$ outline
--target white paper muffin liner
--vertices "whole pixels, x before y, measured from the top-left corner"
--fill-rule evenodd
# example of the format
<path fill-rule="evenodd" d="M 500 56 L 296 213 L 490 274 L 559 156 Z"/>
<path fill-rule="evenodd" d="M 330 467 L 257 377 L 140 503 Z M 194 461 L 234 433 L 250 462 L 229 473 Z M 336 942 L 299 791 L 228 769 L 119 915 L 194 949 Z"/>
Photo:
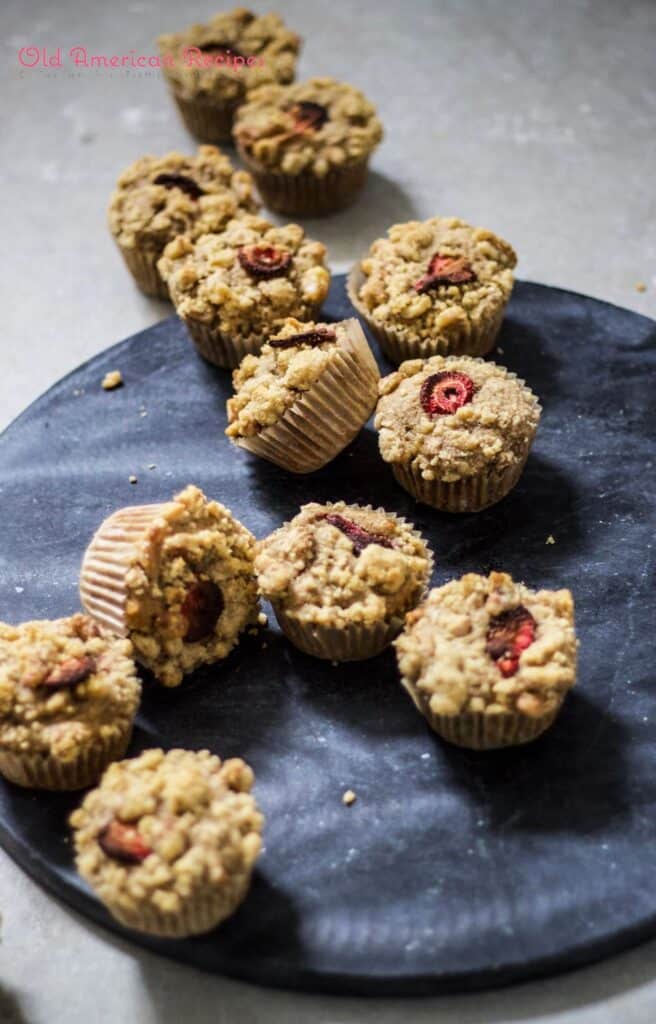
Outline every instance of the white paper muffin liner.
<path fill-rule="evenodd" d="M 138 287 L 146 295 L 170 301 L 170 297 L 168 287 L 161 277 L 157 268 L 157 263 L 161 256 L 161 252 L 155 252 L 148 250 L 142 250 L 132 247 L 127 247 L 117 243 L 122 256 Z"/>
<path fill-rule="evenodd" d="M 452 482 L 424 479 L 418 465 L 413 462 L 408 465 L 397 463 L 392 464 L 392 469 L 397 482 L 420 503 L 426 504 L 441 511 L 456 513 L 471 513 L 480 511 L 502 500 L 518 482 L 524 469 L 530 447 L 530 441 L 524 457 L 501 473 L 491 470 Z"/>
<path fill-rule="evenodd" d="M 149 934 L 167 938 L 180 938 L 205 933 L 212 930 L 235 911 L 247 894 L 250 883 L 250 873 L 236 879 L 229 889 L 223 887 L 214 893 L 205 891 L 202 895 L 193 895 L 185 900 L 180 910 L 176 912 L 164 912 L 149 903 L 138 904 L 132 911 L 108 900 L 102 900 L 113 917 L 126 927 Z"/>
<path fill-rule="evenodd" d="M 470 333 L 469 337 L 449 339 L 443 336 L 429 339 L 410 338 L 380 324 L 373 319 L 370 312 L 357 296 L 366 276 L 362 272 L 359 261 L 352 269 L 347 278 L 347 293 L 350 301 L 367 325 L 379 344 L 383 352 L 390 362 L 397 364 L 409 359 L 420 358 L 425 359 L 435 355 L 466 355 L 474 357 L 482 357 L 492 350 L 502 323 L 507 302 L 501 306 L 494 317 L 485 323 L 484 328 Z"/>
<path fill-rule="evenodd" d="M 221 368 L 232 369 L 236 367 L 246 355 L 251 354 L 257 355 L 267 340 L 264 334 L 252 335 L 227 334 L 221 331 L 217 326 L 205 324 L 191 319 L 184 320 L 191 339 L 200 355 L 208 361 Z M 316 317 L 320 308 L 320 304 L 309 310 L 304 318 L 310 320 Z"/>
<path fill-rule="evenodd" d="M 182 97 L 172 89 L 172 95 L 187 130 L 201 142 L 211 144 L 231 143 L 232 139 L 232 128 L 235 112 L 240 102 L 208 102 L 200 98 L 187 99 Z"/>
<path fill-rule="evenodd" d="M 231 438 L 235 444 L 292 472 L 302 474 L 317 470 L 335 458 L 358 434 L 374 409 L 378 395 L 379 372 L 369 346 L 358 322 L 354 319 L 348 322 L 349 336 L 319 378 L 276 422 L 252 436 Z"/>
<path fill-rule="evenodd" d="M 282 214 L 301 217 L 323 216 L 344 209 L 353 203 L 366 182 L 368 171 L 368 157 L 355 163 L 332 169 L 323 178 L 308 172 L 293 175 L 271 171 L 256 161 L 239 145 L 238 152 L 255 180 L 256 186 L 265 206 L 269 209 Z"/>
<path fill-rule="evenodd" d="M 132 722 L 126 724 L 125 731 L 109 740 L 98 736 L 94 741 L 93 747 L 83 749 L 75 760 L 64 762 L 53 755 L 24 752 L 0 751 L 0 773 L 11 782 L 22 787 L 56 791 L 76 790 L 86 788 L 97 782 L 110 762 L 123 758 L 129 744 L 132 732 Z"/>

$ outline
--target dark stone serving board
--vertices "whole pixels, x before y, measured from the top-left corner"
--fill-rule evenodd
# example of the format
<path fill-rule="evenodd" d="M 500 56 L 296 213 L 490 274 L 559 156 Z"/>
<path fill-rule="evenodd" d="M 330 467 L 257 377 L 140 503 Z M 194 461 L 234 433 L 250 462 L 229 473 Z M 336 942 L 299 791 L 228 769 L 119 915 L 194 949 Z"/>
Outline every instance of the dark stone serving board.
<path fill-rule="evenodd" d="M 209 748 L 223 756 L 243 755 L 257 772 L 256 795 L 266 815 L 266 844 L 249 897 L 233 918 L 210 935 L 181 941 L 155 940 L 130 932 L 133 942 L 212 971 L 263 983 L 312 990 L 380 994 L 471 990 L 574 967 L 656 934 L 656 689 L 650 649 L 654 629 L 650 559 L 653 552 L 655 323 L 633 313 L 569 292 L 520 282 L 512 298 L 495 357 L 524 378 L 539 395 L 545 408 L 536 443 L 518 488 L 497 507 L 459 518 L 414 505 L 379 457 L 372 424 L 332 465 L 310 476 L 295 477 L 230 445 L 223 435 L 230 376 L 197 358 L 178 319 L 170 318 L 106 351 L 59 382 L 17 419 L 0 439 L 1 617 L 10 621 L 67 615 L 77 609 L 77 573 L 83 549 L 99 521 L 119 505 L 164 500 L 191 481 L 226 504 L 260 538 L 311 499 L 372 503 L 409 517 L 428 536 L 436 554 L 435 584 L 466 572 L 504 569 L 536 588 L 569 586 L 575 595 L 581 644 L 579 682 L 553 729 L 527 748 L 481 754 L 449 747 L 430 732 L 399 685 L 392 652 L 364 663 L 335 667 L 300 654 L 276 630 L 247 640 L 222 664 L 200 672 L 171 692 L 147 682 L 131 753 L 153 745 Z M 74 872 L 66 819 L 80 797 L 24 791 L 0 782 L 0 843 L 31 876 L 91 919 L 124 934 Z M 338 276 L 326 306 L 331 319 L 352 315 Z M 126 386 L 110 394 L 99 388 L 103 374 L 120 368 Z M 359 797 L 349 809 L 340 800 L 347 787 Z"/>

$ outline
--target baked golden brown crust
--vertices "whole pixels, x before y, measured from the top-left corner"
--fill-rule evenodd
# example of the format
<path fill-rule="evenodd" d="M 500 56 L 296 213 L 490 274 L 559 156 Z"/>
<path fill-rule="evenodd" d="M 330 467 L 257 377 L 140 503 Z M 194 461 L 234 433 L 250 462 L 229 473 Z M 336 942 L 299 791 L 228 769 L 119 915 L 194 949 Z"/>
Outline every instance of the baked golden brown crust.
<path fill-rule="evenodd" d="M 114 915 L 131 926 L 165 934 L 185 934 L 212 927 L 234 911 L 244 897 L 261 844 L 262 817 L 250 792 L 254 779 L 251 769 L 240 759 L 221 760 L 207 751 L 148 750 L 138 757 L 111 765 L 97 788 L 90 792 L 71 817 L 78 870 Z"/>
<path fill-rule="evenodd" d="M 253 562 L 256 538 L 223 506 L 207 499 L 198 488 L 190 485 L 170 502 L 159 505 L 128 507 L 113 514 L 102 524 L 86 552 L 81 573 L 81 596 L 84 606 L 104 628 L 129 635 L 138 660 L 150 669 L 164 685 L 174 686 L 198 666 L 224 659 L 235 645 L 242 630 L 257 620 L 258 608 Z"/>
<path fill-rule="evenodd" d="M 0 623 L 0 751 L 29 756 L 52 757 L 62 764 L 72 763 L 96 746 L 103 745 L 109 747 L 129 733 L 139 704 L 141 685 L 137 677 L 130 642 L 124 639 L 102 637 L 94 622 L 81 613 L 68 618 L 26 622 L 16 626 Z"/>
<path fill-rule="evenodd" d="M 121 248 L 147 250 L 160 254 L 167 243 L 183 233 L 192 237 L 220 230 L 231 220 L 245 212 L 256 213 L 260 205 L 255 192 L 251 175 L 245 171 L 235 169 L 227 156 L 214 146 L 202 145 L 193 157 L 174 152 L 160 156 L 143 156 L 123 171 L 111 198 L 108 213 L 109 228 Z"/>
<path fill-rule="evenodd" d="M 435 356 L 426 360 L 410 360 L 402 363 L 397 371 L 382 379 L 379 386 L 380 395 L 375 418 L 383 460 L 393 464 L 410 465 L 425 479 L 450 482 L 477 475 L 492 468 L 499 473 L 524 462 L 538 425 L 541 410 L 537 398 L 516 375 L 493 363 L 464 356 Z M 469 400 L 451 413 L 430 416 L 422 403 L 422 388 L 427 380 L 436 374 L 464 374 L 473 384 L 473 394 Z"/>
<path fill-rule="evenodd" d="M 160 52 L 164 60 L 163 71 L 174 92 L 184 98 L 238 104 L 247 91 L 269 82 L 287 83 L 294 80 L 297 55 L 301 44 L 299 36 L 287 29 L 280 17 L 274 13 L 257 16 L 243 7 L 215 15 L 207 24 L 195 24 L 177 33 L 161 35 L 158 40 Z"/>
<path fill-rule="evenodd" d="M 261 594 L 300 622 L 329 627 L 344 627 L 354 624 L 370 625 L 402 616 L 418 602 L 425 591 L 432 567 L 432 558 L 424 540 L 407 522 L 384 510 L 336 502 L 327 504 L 311 503 L 303 506 L 299 514 L 258 544 L 255 564 Z M 353 541 L 344 527 L 346 521 L 375 538 L 362 544 Z M 333 524 L 341 521 L 341 527 Z"/>
<path fill-rule="evenodd" d="M 210 325 L 227 335 L 268 337 L 289 315 L 303 320 L 312 318 L 328 294 L 330 274 L 325 265 L 326 246 L 306 238 L 300 225 L 291 224 L 275 227 L 263 218 L 248 216 L 231 221 L 221 233 L 202 236 L 193 244 L 181 236 L 167 246 L 158 267 L 169 288 L 177 313 L 182 319 Z M 240 256 L 254 249 L 275 249 L 288 262 L 275 277 L 258 277 L 247 271 Z"/>
<path fill-rule="evenodd" d="M 285 87 L 274 85 L 264 86 L 249 94 L 247 102 L 238 109 L 234 129 L 235 140 L 244 157 L 269 170 L 295 175 L 308 171 L 320 178 L 325 177 L 332 170 L 365 160 L 381 141 L 383 130 L 374 107 L 358 89 L 330 78 L 316 78 Z"/>
<path fill-rule="evenodd" d="M 415 221 L 393 225 L 385 238 L 377 239 L 359 266 L 365 277 L 357 291 L 357 300 L 375 323 L 392 330 L 400 339 L 426 343 L 427 350 L 441 341 L 461 349 L 469 343 L 477 351 L 480 338 L 495 333 L 501 316 L 512 291 L 516 255 L 509 244 L 488 230 L 474 227 L 457 218 L 435 217 L 423 222 Z M 438 255 L 462 262 L 471 272 L 451 274 L 455 278 L 474 278 L 451 283 L 422 286 L 421 282 L 427 278 L 431 260 Z"/>
<path fill-rule="evenodd" d="M 547 718 L 558 709 L 566 693 L 575 684 L 577 644 L 574 629 L 574 606 L 570 590 L 533 591 L 504 573 L 494 572 L 487 577 L 471 573 L 431 591 L 424 603 L 407 616 L 405 629 L 394 643 L 403 684 L 435 716 L 453 716 L 471 712 L 498 715 L 512 713 L 534 719 Z M 498 653 L 490 643 L 494 624 L 524 608 L 535 621 L 531 628 L 532 642 L 515 652 L 516 661 L 507 663 L 492 656 Z"/>

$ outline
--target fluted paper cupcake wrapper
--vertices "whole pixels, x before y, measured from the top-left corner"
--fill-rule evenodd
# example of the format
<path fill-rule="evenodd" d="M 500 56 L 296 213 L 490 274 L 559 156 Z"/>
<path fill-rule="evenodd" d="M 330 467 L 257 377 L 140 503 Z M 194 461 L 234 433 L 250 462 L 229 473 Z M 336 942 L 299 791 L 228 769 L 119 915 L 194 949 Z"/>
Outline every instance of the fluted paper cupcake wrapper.
<path fill-rule="evenodd" d="M 144 294 L 170 301 L 170 297 L 167 284 L 162 279 L 157 268 L 157 262 L 161 256 L 161 252 L 154 252 L 147 250 L 141 250 L 137 248 L 129 248 L 117 243 L 125 263 L 139 288 Z"/>
<path fill-rule="evenodd" d="M 428 339 L 410 338 L 378 323 L 373 319 L 370 312 L 358 297 L 358 292 L 365 279 L 358 262 L 347 277 L 347 292 L 349 299 L 380 345 L 381 349 L 390 362 L 397 364 L 409 359 L 420 358 L 425 359 L 435 355 L 465 355 L 475 357 L 481 357 L 491 351 L 494 346 L 505 312 L 505 303 L 498 311 L 495 316 L 485 323 L 483 328 L 472 332 L 466 337 L 449 338 L 442 336 Z"/>
<path fill-rule="evenodd" d="M 128 595 L 126 575 L 134 560 L 136 547 L 148 529 L 160 515 L 166 503 L 129 507 L 119 510 L 102 523 L 85 552 L 80 573 L 80 598 L 85 611 L 105 630 L 113 634 L 126 635 L 128 631 L 125 616 L 125 608 Z"/>
<path fill-rule="evenodd" d="M 235 102 L 225 103 L 216 102 L 208 103 L 198 98 L 192 99 L 186 99 L 171 91 L 184 123 L 189 132 L 201 142 L 212 144 L 232 142 L 232 128 L 235 112 L 239 104 Z"/>
<path fill-rule="evenodd" d="M 530 443 L 525 456 L 502 473 L 491 471 L 481 473 L 453 482 L 445 482 L 437 480 L 427 480 L 422 476 L 420 468 L 412 463 L 408 466 L 398 463 L 392 464 L 392 469 L 397 482 L 418 501 L 440 510 L 455 513 L 470 513 L 480 511 L 502 500 L 518 482 L 524 468 L 528 454 Z"/>
<path fill-rule="evenodd" d="M 273 424 L 251 437 L 240 437 L 233 439 L 235 444 L 288 470 L 299 474 L 313 472 L 330 462 L 357 436 L 376 405 L 379 372 L 368 344 L 357 321 L 353 321 L 352 331 L 358 332 L 348 346 L 341 349 L 316 382 Z"/>
<path fill-rule="evenodd" d="M 212 930 L 235 911 L 243 900 L 248 890 L 251 875 L 244 877 L 234 892 L 219 891 L 214 895 L 206 893 L 186 900 L 182 908 L 176 912 L 164 912 L 149 904 L 144 903 L 129 911 L 114 902 L 104 901 L 107 908 L 115 919 L 125 926 L 134 930 L 166 938 L 179 938 L 204 933 Z"/>
<path fill-rule="evenodd" d="M 355 163 L 331 170 L 323 178 L 306 171 L 296 175 L 272 172 L 251 158 L 241 146 L 238 151 L 255 180 L 256 186 L 265 206 L 271 210 L 287 215 L 306 217 L 326 215 L 346 208 L 353 203 L 364 185 L 368 174 L 368 157 Z"/>
<path fill-rule="evenodd" d="M 556 708 L 537 718 L 529 717 L 518 712 L 512 711 L 496 714 L 487 714 L 483 712 L 464 712 L 453 715 L 443 715 L 432 713 L 427 696 L 418 693 L 416 688 L 406 680 L 402 678 L 402 684 L 418 709 L 433 730 L 444 739 L 454 745 L 476 750 L 485 750 L 517 745 L 530 742 L 538 737 L 553 723 L 559 712 L 562 702 Z"/>
<path fill-rule="evenodd" d="M 78 790 L 89 787 L 98 781 L 106 768 L 110 763 L 123 757 L 131 740 L 132 726 L 130 722 L 123 733 L 109 740 L 99 737 L 92 748 L 82 751 L 74 761 L 64 762 L 52 755 L 0 751 L 0 774 L 13 783 L 22 787 L 56 791 Z"/>
<path fill-rule="evenodd" d="M 250 335 L 226 334 L 214 325 L 207 325 L 194 320 L 184 320 L 185 324 L 192 340 L 199 354 L 208 361 L 221 368 L 232 369 L 239 365 L 243 358 L 249 354 L 257 355 L 267 340 L 263 335 Z M 319 310 L 320 305 L 308 311 L 306 319 L 313 319 Z"/>
<path fill-rule="evenodd" d="M 402 630 L 405 616 L 410 609 L 399 615 L 371 624 L 354 623 L 344 627 L 336 627 L 301 621 L 292 613 L 287 613 L 280 603 L 272 601 L 272 606 L 281 630 L 296 647 L 305 653 L 322 659 L 341 662 L 362 660 L 376 656 L 389 646 Z M 412 608 L 418 606 L 426 597 L 432 576 L 434 561 L 433 553 L 425 540 L 418 530 L 412 528 L 412 535 L 421 539 L 425 546 L 427 562 L 422 590 Z M 386 511 L 387 516 L 406 526 L 411 526 L 405 518 Z M 357 506 L 370 512 L 373 506 Z"/>

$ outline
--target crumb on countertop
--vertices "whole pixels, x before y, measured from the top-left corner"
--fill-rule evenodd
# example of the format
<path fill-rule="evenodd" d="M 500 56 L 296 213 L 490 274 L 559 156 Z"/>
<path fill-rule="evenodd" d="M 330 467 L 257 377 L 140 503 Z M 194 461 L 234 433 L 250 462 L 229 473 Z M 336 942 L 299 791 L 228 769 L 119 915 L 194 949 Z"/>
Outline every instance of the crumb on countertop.
<path fill-rule="evenodd" d="M 354 791 L 349 789 L 344 792 L 342 799 L 343 805 L 350 806 L 356 801 L 357 797 Z"/>
<path fill-rule="evenodd" d="M 638 292 L 643 293 L 647 291 L 647 286 L 645 282 L 641 281 L 640 281 L 635 284 L 635 290 Z"/>
<path fill-rule="evenodd" d="M 113 390 L 122 386 L 124 382 L 120 370 L 114 370 L 106 373 L 102 380 L 101 385 L 104 390 Z"/>

